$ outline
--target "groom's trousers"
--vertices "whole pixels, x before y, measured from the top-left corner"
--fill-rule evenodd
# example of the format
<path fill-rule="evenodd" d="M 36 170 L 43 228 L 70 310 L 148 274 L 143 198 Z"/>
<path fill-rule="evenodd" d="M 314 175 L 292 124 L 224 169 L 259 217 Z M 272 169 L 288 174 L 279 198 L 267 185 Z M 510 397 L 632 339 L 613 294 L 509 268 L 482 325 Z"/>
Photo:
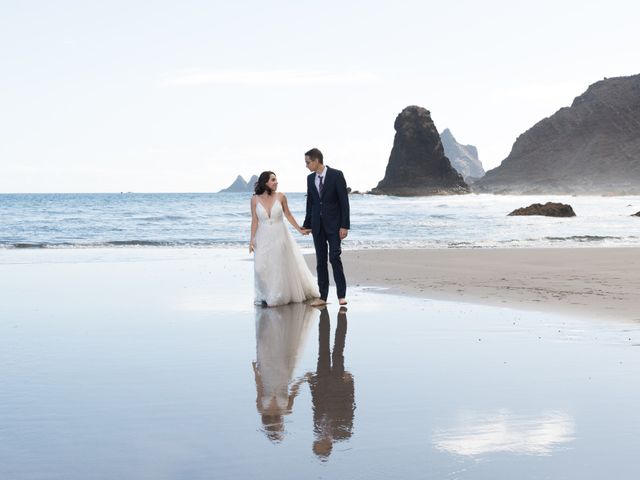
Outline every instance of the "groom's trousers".
<path fill-rule="evenodd" d="M 333 275 L 336 287 L 338 298 L 346 298 L 346 281 L 340 256 L 341 254 L 341 241 L 338 232 L 328 234 L 322 226 L 318 232 L 313 234 L 314 243 L 316 254 L 318 284 L 321 298 L 325 301 L 328 297 L 329 283 L 328 262 L 332 264 Z"/>

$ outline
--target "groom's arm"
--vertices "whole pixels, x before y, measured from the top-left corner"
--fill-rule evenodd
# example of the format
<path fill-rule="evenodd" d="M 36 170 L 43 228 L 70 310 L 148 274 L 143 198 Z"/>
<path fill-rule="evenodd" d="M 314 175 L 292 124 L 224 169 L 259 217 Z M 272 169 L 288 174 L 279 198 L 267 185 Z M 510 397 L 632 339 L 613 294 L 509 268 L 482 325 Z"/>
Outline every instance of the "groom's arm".
<path fill-rule="evenodd" d="M 347 190 L 346 181 L 341 171 L 337 179 L 336 189 L 341 212 L 341 223 L 340 228 L 350 229 L 350 210 L 348 194 Z"/>
<path fill-rule="evenodd" d="M 305 217 L 302 228 L 311 229 L 311 223 L 312 201 L 311 193 L 309 183 L 309 181 L 307 178 L 307 183 L 306 206 L 306 212 Z"/>

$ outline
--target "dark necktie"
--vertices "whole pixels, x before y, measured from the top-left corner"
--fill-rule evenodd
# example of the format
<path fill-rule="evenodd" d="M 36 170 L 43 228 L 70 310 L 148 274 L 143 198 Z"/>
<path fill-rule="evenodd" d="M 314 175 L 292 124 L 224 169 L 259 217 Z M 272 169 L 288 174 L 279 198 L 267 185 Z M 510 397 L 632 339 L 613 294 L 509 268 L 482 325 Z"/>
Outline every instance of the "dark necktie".
<path fill-rule="evenodd" d="M 323 176 L 319 176 L 319 186 L 318 191 L 319 189 L 319 194 L 322 195 L 323 185 Z"/>

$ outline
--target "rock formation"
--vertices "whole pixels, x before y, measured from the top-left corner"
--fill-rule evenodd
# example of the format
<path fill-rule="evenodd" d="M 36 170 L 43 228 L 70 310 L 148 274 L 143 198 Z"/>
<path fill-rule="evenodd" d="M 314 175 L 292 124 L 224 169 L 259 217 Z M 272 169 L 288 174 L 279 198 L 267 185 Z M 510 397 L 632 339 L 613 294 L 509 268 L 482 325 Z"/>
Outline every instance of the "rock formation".
<path fill-rule="evenodd" d="M 537 215 L 559 217 L 574 217 L 576 215 L 571 206 L 567 204 L 548 202 L 545 204 L 536 203 L 527 207 L 519 208 L 511 212 L 508 216 L 518 216 Z"/>
<path fill-rule="evenodd" d="M 257 175 L 253 175 L 249 180 L 247 183 L 247 191 L 252 192 L 254 191 L 255 185 L 257 181 L 258 183 L 258 177 Z"/>
<path fill-rule="evenodd" d="M 542 120 L 517 138 L 509 155 L 500 166 L 490 171 L 480 180 L 474 184 L 474 191 L 508 193 L 636 194 L 640 193 L 640 75 L 612 78 L 594 83 L 568 107 L 563 108 L 550 117 Z"/>
<path fill-rule="evenodd" d="M 451 165 L 449 160 L 445 155 L 440 137 L 428 110 L 417 106 L 408 106 L 396 118 L 394 126 L 396 132 L 392 149 L 384 178 L 370 193 L 383 195 L 414 196 L 448 194 L 460 194 L 469 193 L 469 188 L 461 176 Z"/>
<path fill-rule="evenodd" d="M 235 181 L 228 187 L 220 191 L 219 193 L 234 193 L 249 192 L 253 192 L 255 183 L 258 179 L 257 175 L 253 175 L 249 181 L 250 182 L 246 182 L 242 176 L 238 175 Z"/>
<path fill-rule="evenodd" d="M 632 216 L 636 216 L 640 217 L 640 211 L 634 214 L 632 214 Z"/>
<path fill-rule="evenodd" d="M 462 175 L 465 182 L 476 181 L 485 175 L 484 169 L 478 157 L 477 147 L 470 145 L 463 145 L 457 142 L 451 131 L 447 128 L 440 134 L 445 154 L 450 161 L 452 166 Z"/>

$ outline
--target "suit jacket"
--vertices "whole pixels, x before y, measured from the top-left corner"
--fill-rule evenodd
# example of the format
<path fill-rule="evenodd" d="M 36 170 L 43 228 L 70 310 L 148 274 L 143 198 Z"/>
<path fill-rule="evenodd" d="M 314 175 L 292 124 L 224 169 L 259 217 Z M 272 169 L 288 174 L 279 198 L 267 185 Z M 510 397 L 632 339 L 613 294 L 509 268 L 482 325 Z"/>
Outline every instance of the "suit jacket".
<path fill-rule="evenodd" d="M 314 234 L 318 233 L 322 225 L 327 233 L 335 233 L 341 228 L 350 229 L 350 213 L 348 196 L 346 184 L 342 171 L 327 167 L 323 184 L 322 196 L 320 196 L 315 184 L 316 173 L 311 173 L 307 178 L 307 195 L 306 214 L 303 226 L 305 228 L 310 228 Z"/>

